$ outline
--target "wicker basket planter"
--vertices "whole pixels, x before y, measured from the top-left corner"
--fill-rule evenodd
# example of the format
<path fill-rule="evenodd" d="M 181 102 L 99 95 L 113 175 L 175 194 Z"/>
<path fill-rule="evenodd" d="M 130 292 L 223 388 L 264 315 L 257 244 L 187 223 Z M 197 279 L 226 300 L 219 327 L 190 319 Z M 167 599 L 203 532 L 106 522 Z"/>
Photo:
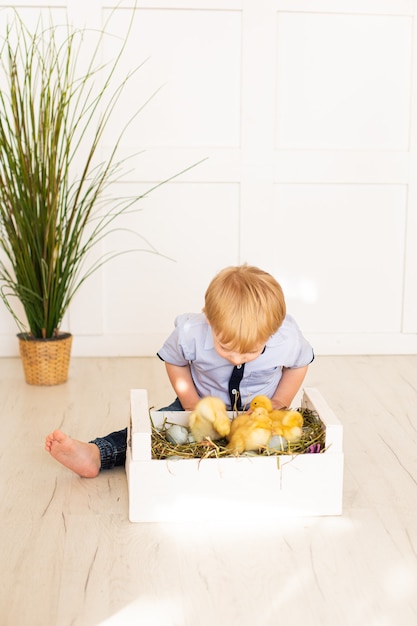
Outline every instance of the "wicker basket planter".
<path fill-rule="evenodd" d="M 69 333 L 61 333 L 56 337 L 48 339 L 42 339 L 34 338 L 28 334 L 22 333 L 18 334 L 20 354 L 22 359 L 25 377 L 26 382 L 31 385 L 48 386 L 61 384 L 67 381 L 69 368 L 72 342 L 72 335 Z"/>

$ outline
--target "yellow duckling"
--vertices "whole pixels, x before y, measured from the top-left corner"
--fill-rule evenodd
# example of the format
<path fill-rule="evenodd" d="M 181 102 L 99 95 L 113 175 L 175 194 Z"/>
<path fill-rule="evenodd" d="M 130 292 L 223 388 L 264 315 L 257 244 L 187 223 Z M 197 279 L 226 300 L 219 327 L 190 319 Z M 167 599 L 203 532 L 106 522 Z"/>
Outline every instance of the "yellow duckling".
<path fill-rule="evenodd" d="M 280 435 L 290 442 L 295 442 L 302 436 L 303 416 L 297 411 L 282 409 L 273 409 L 271 400 L 267 396 L 259 395 L 254 397 L 250 404 L 250 408 L 253 410 L 260 407 L 266 409 L 272 421 L 272 435 Z"/>
<path fill-rule="evenodd" d="M 227 436 L 230 431 L 230 420 L 226 410 L 226 406 L 220 398 L 208 396 L 198 402 L 194 410 L 189 417 L 189 424 L 190 430 L 196 442 L 200 442 L 207 438 L 214 440 Z"/>
<path fill-rule="evenodd" d="M 229 441 L 227 449 L 239 454 L 245 451 L 254 451 L 266 446 L 271 436 L 272 422 L 267 410 L 262 407 L 256 407 L 251 414 L 245 413 L 239 415 L 232 421 L 228 437 Z"/>
<path fill-rule="evenodd" d="M 281 435 L 289 442 L 295 442 L 299 440 L 302 434 L 303 419 L 302 415 L 298 411 L 288 410 L 273 410 L 270 414 L 272 421 L 272 426 L 273 434 Z"/>
<path fill-rule="evenodd" d="M 255 409 L 259 407 L 265 408 L 268 413 L 272 411 L 273 410 L 273 406 L 271 400 L 266 396 L 262 395 L 258 395 L 254 397 L 250 403 L 250 409 L 254 410 Z"/>

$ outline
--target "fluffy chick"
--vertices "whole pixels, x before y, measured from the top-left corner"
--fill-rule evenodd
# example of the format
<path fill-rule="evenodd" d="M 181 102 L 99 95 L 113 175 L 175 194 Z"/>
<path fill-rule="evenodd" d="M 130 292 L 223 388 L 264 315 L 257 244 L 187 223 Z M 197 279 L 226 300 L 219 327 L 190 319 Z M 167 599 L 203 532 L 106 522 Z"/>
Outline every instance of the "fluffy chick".
<path fill-rule="evenodd" d="M 269 413 L 272 421 L 272 433 L 274 434 L 283 436 L 286 440 L 292 443 L 298 440 L 302 436 L 303 417 L 298 411 L 288 410 L 274 410 Z"/>
<path fill-rule="evenodd" d="M 228 437 L 229 441 L 227 449 L 239 454 L 245 451 L 257 450 L 262 447 L 266 446 L 271 436 L 272 422 L 267 410 L 262 407 L 256 407 L 251 414 L 244 413 L 236 417 L 231 424 L 230 432 Z"/>
<path fill-rule="evenodd" d="M 189 426 L 192 434 L 196 442 L 200 442 L 207 438 L 214 440 L 227 436 L 230 431 L 230 420 L 226 410 L 226 406 L 220 398 L 208 396 L 199 401 L 196 406 L 194 411 L 190 414 L 189 421 Z"/>
<path fill-rule="evenodd" d="M 258 395 L 254 397 L 250 403 L 250 408 L 253 410 L 259 407 L 265 408 L 267 412 L 271 412 L 273 408 L 273 406 L 271 400 L 266 396 L 262 395 Z"/>
<path fill-rule="evenodd" d="M 258 407 L 262 407 L 266 409 L 272 421 L 272 434 L 283 436 L 288 442 L 295 442 L 302 436 L 303 417 L 298 411 L 273 409 L 271 400 L 267 396 L 259 395 L 253 398 L 250 404 L 250 408 L 253 410 Z"/>

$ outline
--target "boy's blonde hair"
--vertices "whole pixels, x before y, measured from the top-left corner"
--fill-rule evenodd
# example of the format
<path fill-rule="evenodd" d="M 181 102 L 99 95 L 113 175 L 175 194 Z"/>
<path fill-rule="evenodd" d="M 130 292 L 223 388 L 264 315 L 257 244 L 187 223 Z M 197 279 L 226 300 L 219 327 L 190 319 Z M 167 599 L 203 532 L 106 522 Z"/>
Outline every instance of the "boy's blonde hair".
<path fill-rule="evenodd" d="M 276 332 L 284 320 L 286 313 L 286 307 L 283 292 L 278 282 L 268 273 L 256 267 L 245 265 L 226 268 L 216 275 L 209 285 L 205 295 L 205 306 L 203 310 L 212 329 L 219 341 L 229 349 L 243 354 L 256 350 Z"/>

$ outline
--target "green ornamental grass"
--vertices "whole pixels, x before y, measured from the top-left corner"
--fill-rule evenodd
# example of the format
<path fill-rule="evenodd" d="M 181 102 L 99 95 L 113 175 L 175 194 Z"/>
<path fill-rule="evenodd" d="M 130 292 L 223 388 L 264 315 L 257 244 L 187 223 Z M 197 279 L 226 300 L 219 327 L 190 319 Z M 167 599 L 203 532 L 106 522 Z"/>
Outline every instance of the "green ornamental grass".
<path fill-rule="evenodd" d="M 99 65 L 100 46 L 106 33 L 105 28 L 88 60 L 82 54 L 85 32 L 51 24 L 44 28 L 40 22 L 32 34 L 17 15 L 0 42 L 0 247 L 4 253 L 0 257 L 0 296 L 14 317 L 21 331 L 28 331 L 35 338 L 50 338 L 58 334 L 62 319 L 74 295 L 87 278 L 114 255 L 110 253 L 89 264 L 85 262 L 91 250 L 111 231 L 118 216 L 130 210 L 137 210 L 136 203 L 166 181 L 159 183 L 140 196 L 112 199 L 105 192 L 120 178 L 126 160 L 118 161 L 116 156 L 120 142 L 132 119 L 128 121 L 116 139 L 109 157 L 100 162 L 99 147 L 108 122 L 114 111 L 126 83 L 140 66 L 115 85 L 115 73 L 124 49 L 123 43 L 115 61 L 108 65 Z M 12 306 L 15 296 L 22 303 L 28 323 L 19 319 Z"/>

